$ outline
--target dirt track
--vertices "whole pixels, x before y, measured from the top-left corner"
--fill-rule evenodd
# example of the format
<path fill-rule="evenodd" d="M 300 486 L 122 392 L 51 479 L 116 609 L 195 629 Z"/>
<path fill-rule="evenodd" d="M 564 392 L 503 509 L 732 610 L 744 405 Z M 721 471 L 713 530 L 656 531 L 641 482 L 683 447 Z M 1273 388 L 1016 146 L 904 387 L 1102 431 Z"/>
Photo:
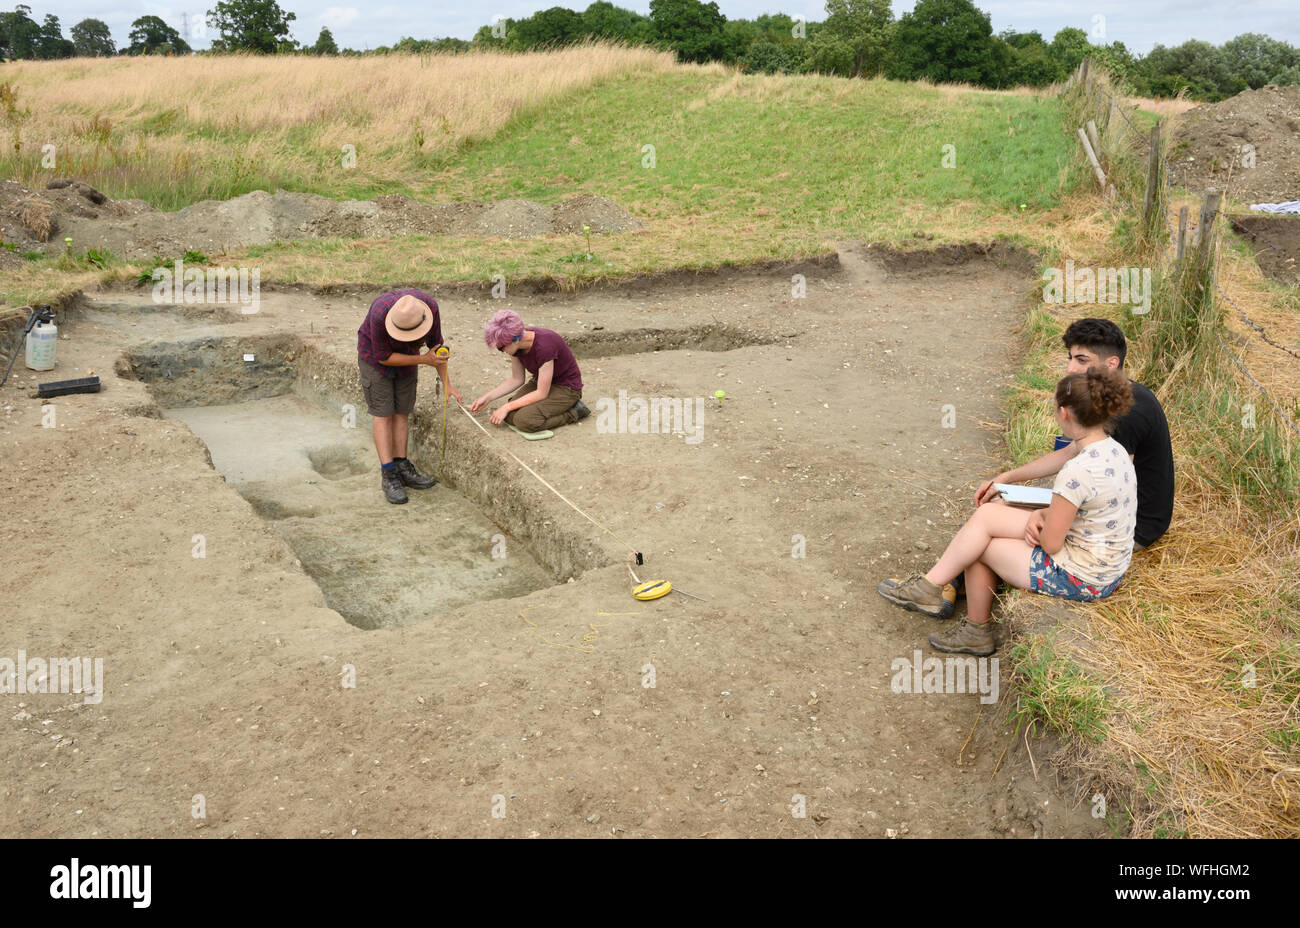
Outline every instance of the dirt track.
<path fill-rule="evenodd" d="M 5 777 L 0 812 L 12 835 L 134 835 L 883 836 L 1098 835 L 1108 831 L 1056 790 L 1040 756 L 1036 783 L 1022 746 L 974 696 L 892 694 L 891 661 L 912 655 L 938 623 L 892 608 L 874 593 L 878 580 L 928 563 L 964 516 L 974 482 L 997 469 L 999 401 L 1015 365 L 1013 332 L 1032 273 L 1006 256 L 881 261 L 861 246 L 842 247 L 839 269 L 808 276 L 806 299 L 791 299 L 790 272 L 742 273 L 579 294 L 516 296 L 502 302 L 439 288 L 455 383 L 470 397 L 496 383 L 503 366 L 478 335 L 485 316 L 504 305 L 579 342 L 587 404 L 618 395 L 727 398 L 706 412 L 698 445 L 675 435 L 598 434 L 594 417 L 534 444 L 499 430 L 488 440 L 457 412 L 449 422 L 449 481 L 520 545 L 529 545 L 555 584 L 524 596 L 445 607 L 430 594 L 423 622 L 364 632 L 332 610 L 281 531 L 210 467 L 206 448 L 181 421 L 162 418 L 150 388 L 120 360 L 152 339 L 177 344 L 205 337 L 289 347 L 296 395 L 325 409 L 356 402 L 354 333 L 369 297 L 267 291 L 255 316 L 138 311 L 148 294 L 97 294 L 62 327 L 57 378 L 100 373 L 105 392 L 56 400 L 57 428 L 47 429 L 27 371 L 0 391 L 1 484 L 10 515 L 3 537 L 3 655 L 103 656 L 106 694 L 98 706 L 68 695 L 0 696 Z M 665 577 L 708 600 L 633 601 L 622 551 L 509 461 L 507 447 L 647 556 L 642 576 Z M 405 508 L 385 505 L 372 469 L 370 493 L 349 494 L 350 505 L 417 538 L 448 486 Z M 415 422 L 418 463 L 436 470 L 442 412 L 426 375 Z M 444 535 L 439 547 L 412 556 L 465 557 L 468 539 Z M 681 329 L 697 333 L 660 351 L 627 351 Z M 699 325 L 727 333 L 701 351 Z M 491 558 L 487 529 L 468 555 Z M 806 796 L 807 818 L 790 815 L 794 794 Z M 791 558 L 793 535 L 805 536 L 806 558 Z M 940 427 L 947 403 L 955 405 L 956 429 Z M 205 535 L 206 558 L 193 558 L 193 535 Z M 345 664 L 356 668 L 356 688 L 340 685 Z M 206 819 L 191 817 L 195 794 L 205 797 Z M 655 688 L 643 687 L 645 664 L 654 664 Z"/>

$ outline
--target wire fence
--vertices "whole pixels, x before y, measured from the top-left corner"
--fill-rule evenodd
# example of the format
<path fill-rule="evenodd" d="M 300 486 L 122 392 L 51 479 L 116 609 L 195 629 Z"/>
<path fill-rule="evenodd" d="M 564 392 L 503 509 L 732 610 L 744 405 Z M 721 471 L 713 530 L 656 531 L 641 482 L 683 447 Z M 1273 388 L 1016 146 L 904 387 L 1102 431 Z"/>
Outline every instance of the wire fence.
<path fill-rule="evenodd" d="M 1282 405 L 1216 333 L 1216 341 L 1234 363 L 1258 390 L 1262 393 L 1278 416 L 1296 435 L 1300 435 L 1300 426 L 1283 410 Z M 1159 201 L 1166 229 L 1169 234 L 1167 239 L 1160 242 L 1161 250 L 1165 264 L 1172 267 L 1176 262 L 1170 254 L 1170 244 L 1174 239 L 1172 219 L 1166 205 L 1171 190 L 1169 178 L 1172 172 L 1172 166 L 1162 153 L 1161 158 L 1164 169 Z M 1238 313 L 1249 329 L 1266 343 L 1299 360 L 1300 352 L 1277 342 L 1268 336 L 1264 328 L 1253 320 L 1220 286 L 1216 275 L 1211 271 L 1211 279 L 1217 294 Z M 1138 128 L 1124 111 L 1123 103 L 1098 82 L 1091 78 L 1081 66 L 1082 79 L 1091 83 L 1090 92 L 1100 93 L 1110 104 L 1109 112 L 1119 114 L 1132 131 L 1141 136 L 1145 134 Z M 1137 203 L 1124 201 L 1130 212 L 1138 213 Z M 1265 243 L 1266 247 L 1285 255 L 1283 251 Z"/>

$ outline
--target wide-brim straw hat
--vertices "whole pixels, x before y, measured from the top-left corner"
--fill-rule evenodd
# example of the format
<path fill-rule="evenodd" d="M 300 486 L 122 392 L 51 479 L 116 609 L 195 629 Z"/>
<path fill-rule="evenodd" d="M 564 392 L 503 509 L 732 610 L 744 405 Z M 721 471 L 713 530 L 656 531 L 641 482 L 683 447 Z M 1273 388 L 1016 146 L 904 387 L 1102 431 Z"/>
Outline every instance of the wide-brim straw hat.
<path fill-rule="evenodd" d="M 399 298 L 385 316 L 385 328 L 390 337 L 398 341 L 407 342 L 417 341 L 428 334 L 433 324 L 433 314 L 431 308 L 422 300 L 410 294 L 406 294 Z"/>

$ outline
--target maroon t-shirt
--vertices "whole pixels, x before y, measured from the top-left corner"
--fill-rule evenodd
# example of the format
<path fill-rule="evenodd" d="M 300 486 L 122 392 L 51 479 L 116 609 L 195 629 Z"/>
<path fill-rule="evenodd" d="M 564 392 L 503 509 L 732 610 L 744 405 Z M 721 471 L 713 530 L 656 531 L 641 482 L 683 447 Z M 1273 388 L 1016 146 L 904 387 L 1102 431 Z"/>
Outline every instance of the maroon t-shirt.
<path fill-rule="evenodd" d="M 548 329 L 528 326 L 526 330 L 536 333 L 530 350 L 515 354 L 531 377 L 536 378 L 540 367 L 550 361 L 554 361 L 552 385 L 564 386 L 580 392 L 582 388 L 582 382 L 577 362 L 571 350 L 563 338 L 557 333 Z"/>

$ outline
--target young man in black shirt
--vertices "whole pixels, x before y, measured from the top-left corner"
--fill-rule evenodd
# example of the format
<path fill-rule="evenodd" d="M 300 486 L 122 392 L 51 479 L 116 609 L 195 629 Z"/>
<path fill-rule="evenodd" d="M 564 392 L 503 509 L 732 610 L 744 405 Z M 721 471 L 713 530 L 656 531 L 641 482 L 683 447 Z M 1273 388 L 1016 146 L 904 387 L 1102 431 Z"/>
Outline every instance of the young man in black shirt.
<path fill-rule="evenodd" d="M 1129 412 L 1111 422 L 1111 436 L 1131 454 L 1137 479 L 1137 517 L 1134 538 L 1136 552 L 1152 545 L 1167 531 L 1172 516 L 1174 495 L 1174 463 L 1167 421 L 1161 405 L 1152 392 L 1145 386 L 1132 382 L 1134 405 Z M 1079 373 L 1093 367 L 1123 369 L 1126 352 L 1125 337 L 1117 325 L 1107 319 L 1085 318 L 1072 322 L 1062 337 L 1068 353 L 1067 373 Z M 975 496 L 976 505 L 991 501 L 997 496 L 993 483 L 1019 483 L 1055 474 L 1079 450 L 1073 443 L 1004 473 L 981 485 Z"/>

